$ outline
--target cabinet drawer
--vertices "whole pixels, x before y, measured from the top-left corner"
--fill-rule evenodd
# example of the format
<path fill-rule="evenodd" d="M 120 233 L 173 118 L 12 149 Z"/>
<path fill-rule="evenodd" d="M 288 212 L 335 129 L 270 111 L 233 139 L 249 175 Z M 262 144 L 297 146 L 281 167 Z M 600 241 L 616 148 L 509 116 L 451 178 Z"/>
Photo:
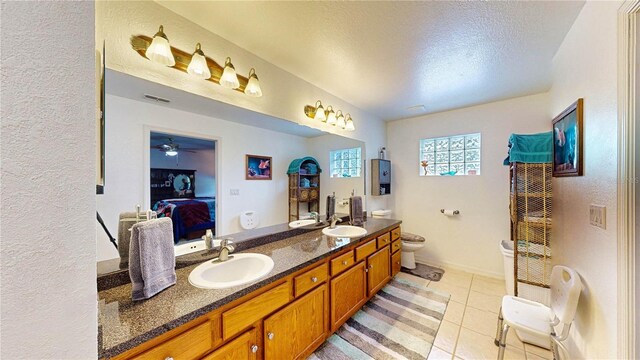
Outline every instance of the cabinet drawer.
<path fill-rule="evenodd" d="M 294 292 L 296 297 L 301 295 L 320 284 L 326 281 L 328 277 L 328 264 L 325 263 L 294 278 Z"/>
<path fill-rule="evenodd" d="M 288 282 L 274 288 L 239 305 L 232 309 L 227 311 L 222 314 L 223 333 L 223 339 L 226 340 L 243 330 L 262 318 L 288 303 L 290 298 L 290 286 Z"/>
<path fill-rule="evenodd" d="M 394 253 L 399 250 L 401 249 L 401 240 L 394 240 L 391 245 L 391 249 L 392 253 Z"/>
<path fill-rule="evenodd" d="M 377 237 L 377 247 L 378 249 L 383 247 L 391 242 L 391 238 L 390 233 L 386 233 Z"/>
<path fill-rule="evenodd" d="M 373 253 L 377 250 L 376 243 L 376 239 L 373 239 L 365 244 L 357 247 L 355 251 L 356 257 L 356 262 L 358 262 L 364 259 L 368 256 Z"/>
<path fill-rule="evenodd" d="M 350 251 L 332 260 L 331 261 L 331 276 L 334 276 L 338 274 L 352 266 L 355 262 L 354 251 Z"/>
<path fill-rule="evenodd" d="M 391 230 L 391 240 L 394 241 L 400 239 L 401 235 L 401 231 L 400 227 L 398 227 L 396 228 Z"/>
<path fill-rule="evenodd" d="M 207 321 L 151 349 L 132 359 L 133 360 L 151 360 L 171 358 L 176 359 L 194 359 L 198 358 L 213 347 L 212 330 L 212 323 Z"/>
<path fill-rule="evenodd" d="M 257 331 L 255 328 L 248 331 L 238 337 L 232 341 L 226 344 L 204 358 L 201 360 L 225 360 L 229 359 L 238 360 L 257 360 L 259 348 L 257 340 Z"/>
<path fill-rule="evenodd" d="M 391 257 L 392 266 L 391 267 L 391 276 L 395 276 L 401 269 L 401 252 L 399 251 L 394 253 Z"/>

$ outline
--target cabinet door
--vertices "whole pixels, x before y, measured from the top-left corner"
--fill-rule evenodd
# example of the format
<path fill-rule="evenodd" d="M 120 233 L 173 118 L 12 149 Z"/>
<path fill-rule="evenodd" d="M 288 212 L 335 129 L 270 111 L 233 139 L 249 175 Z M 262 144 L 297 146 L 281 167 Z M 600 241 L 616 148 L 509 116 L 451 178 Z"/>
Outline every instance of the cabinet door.
<path fill-rule="evenodd" d="M 401 271 L 401 251 L 397 251 L 392 255 L 391 260 L 392 264 L 391 269 L 392 269 L 391 274 L 392 278 L 394 276 Z"/>
<path fill-rule="evenodd" d="M 366 289 L 365 262 L 361 262 L 350 269 L 331 280 L 331 329 L 335 330 L 354 313 L 357 311 L 366 300 Z"/>
<path fill-rule="evenodd" d="M 367 258 L 368 276 L 368 296 L 371 296 L 379 290 L 386 282 L 390 277 L 390 255 L 389 246 L 386 246 Z"/>
<path fill-rule="evenodd" d="M 258 357 L 259 348 L 257 344 L 257 336 L 258 334 L 256 329 L 253 329 L 246 332 L 237 338 L 218 349 L 201 360 L 256 360 Z"/>
<path fill-rule="evenodd" d="M 309 355 L 310 350 L 315 348 L 325 340 L 328 328 L 327 317 L 328 299 L 327 286 L 323 285 L 307 294 L 271 316 L 264 321 L 264 358 L 277 360 L 296 359 Z"/>

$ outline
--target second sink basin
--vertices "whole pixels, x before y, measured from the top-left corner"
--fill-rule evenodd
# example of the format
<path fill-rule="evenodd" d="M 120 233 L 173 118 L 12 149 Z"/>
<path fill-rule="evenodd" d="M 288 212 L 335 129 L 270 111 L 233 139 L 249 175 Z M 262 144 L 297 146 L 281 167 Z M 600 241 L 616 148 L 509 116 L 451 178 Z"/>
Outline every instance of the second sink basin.
<path fill-rule="evenodd" d="M 293 221 L 289 223 L 289 227 L 293 228 L 297 228 L 310 225 L 315 224 L 315 220 L 311 219 L 306 219 L 308 220 L 299 220 Z"/>
<path fill-rule="evenodd" d="M 361 227 L 346 225 L 337 226 L 333 229 L 327 227 L 322 230 L 322 233 L 329 236 L 335 237 L 354 238 L 361 237 L 367 234 L 367 230 Z"/>
<path fill-rule="evenodd" d="M 252 253 L 230 254 L 229 260 L 220 263 L 217 258 L 201 264 L 191 271 L 189 278 L 189 282 L 194 286 L 206 289 L 222 289 L 246 284 L 257 280 L 267 275 L 274 268 L 274 262 L 270 257 L 262 254 Z"/>

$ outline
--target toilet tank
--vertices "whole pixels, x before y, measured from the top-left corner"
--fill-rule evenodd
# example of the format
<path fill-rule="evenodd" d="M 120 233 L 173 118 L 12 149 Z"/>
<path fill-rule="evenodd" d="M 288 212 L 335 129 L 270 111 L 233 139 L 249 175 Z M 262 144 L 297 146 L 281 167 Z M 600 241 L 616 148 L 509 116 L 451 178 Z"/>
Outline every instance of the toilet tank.
<path fill-rule="evenodd" d="M 376 210 L 372 211 L 372 217 L 375 218 L 383 218 L 390 219 L 391 217 L 392 211 L 388 209 L 379 209 L 381 210 Z"/>

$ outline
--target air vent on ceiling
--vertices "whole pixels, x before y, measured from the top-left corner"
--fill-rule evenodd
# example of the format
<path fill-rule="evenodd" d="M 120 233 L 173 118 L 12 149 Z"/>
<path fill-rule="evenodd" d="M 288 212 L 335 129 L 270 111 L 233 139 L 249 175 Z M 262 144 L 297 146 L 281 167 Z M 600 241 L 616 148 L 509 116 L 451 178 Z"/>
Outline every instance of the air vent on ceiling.
<path fill-rule="evenodd" d="M 148 99 L 157 101 L 158 102 L 169 103 L 170 101 L 170 100 L 163 98 L 158 97 L 153 95 L 148 94 L 144 94 L 144 97 L 148 98 Z"/>
<path fill-rule="evenodd" d="M 417 105 L 406 108 L 408 109 L 406 110 L 413 113 L 419 113 L 424 112 L 426 111 L 426 107 L 423 105 Z"/>

